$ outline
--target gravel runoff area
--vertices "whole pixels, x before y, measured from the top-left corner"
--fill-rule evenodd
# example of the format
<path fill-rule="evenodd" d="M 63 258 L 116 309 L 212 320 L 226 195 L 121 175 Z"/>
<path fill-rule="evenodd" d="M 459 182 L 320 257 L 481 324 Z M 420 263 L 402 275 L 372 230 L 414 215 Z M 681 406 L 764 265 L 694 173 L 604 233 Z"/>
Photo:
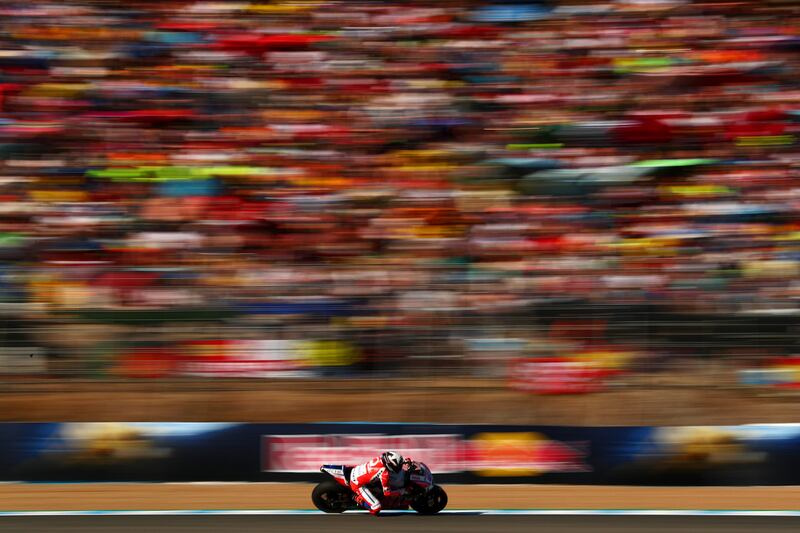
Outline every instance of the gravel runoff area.
<path fill-rule="evenodd" d="M 358 420 L 380 422 L 515 424 L 590 426 L 641 425 L 716 425 L 800 422 L 797 391 L 778 396 L 757 396 L 756 391 L 720 386 L 718 375 L 708 375 L 698 371 L 690 375 L 674 376 L 667 384 L 665 376 L 647 376 L 634 386 L 586 395 L 540 396 L 509 390 L 503 380 L 469 379 L 285 381 L 221 381 L 85 382 L 57 381 L 42 383 L 12 381 L 0 383 L 0 422 L 86 422 L 119 421 L 122 412 L 126 421 L 308 423 L 322 420 L 347 422 L 357 415 Z"/>
<path fill-rule="evenodd" d="M 310 496 L 314 484 L 300 483 L 226 483 L 222 484 L 122 483 L 32 484 L 11 483 L 0 485 L 0 511 L 96 510 L 291 509 L 313 509 Z M 660 487 L 537 485 L 445 485 L 449 495 L 448 509 L 696 509 L 723 510 L 800 510 L 800 487 Z"/>

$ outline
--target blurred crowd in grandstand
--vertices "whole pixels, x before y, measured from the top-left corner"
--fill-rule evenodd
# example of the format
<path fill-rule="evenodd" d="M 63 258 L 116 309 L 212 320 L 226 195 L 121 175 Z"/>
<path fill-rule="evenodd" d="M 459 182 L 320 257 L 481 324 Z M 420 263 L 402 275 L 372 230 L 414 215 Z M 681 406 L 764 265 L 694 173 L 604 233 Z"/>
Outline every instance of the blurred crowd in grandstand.
<path fill-rule="evenodd" d="M 657 368 L 672 357 L 717 355 L 751 359 L 793 354 L 800 276 L 800 81 L 800 16 L 791 0 L 438 1 L 54 1 L 0 3 L 0 254 L 1 372 L 44 370 L 77 374 L 259 376 L 303 375 L 314 367 L 336 372 L 440 371 L 503 375 L 508 358 L 557 356 L 609 367 Z"/>

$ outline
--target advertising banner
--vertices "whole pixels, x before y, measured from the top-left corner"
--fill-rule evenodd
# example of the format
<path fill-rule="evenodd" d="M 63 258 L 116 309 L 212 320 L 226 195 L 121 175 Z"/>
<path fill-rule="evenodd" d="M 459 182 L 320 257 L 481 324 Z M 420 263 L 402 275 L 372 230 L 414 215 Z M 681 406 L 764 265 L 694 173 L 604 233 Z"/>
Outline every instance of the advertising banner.
<path fill-rule="evenodd" d="M 550 472 L 589 472 L 592 468 L 585 463 L 586 451 L 566 443 L 550 440 L 539 432 L 487 432 L 474 434 L 469 438 L 463 434 L 399 435 L 266 435 L 262 442 L 263 463 L 266 472 L 299 473 L 317 472 L 320 464 L 356 464 L 370 460 L 383 450 L 395 450 L 407 457 L 424 462 L 436 472 L 442 474 L 473 472 L 482 476 L 532 475 Z"/>
<path fill-rule="evenodd" d="M 321 464 L 334 464 L 353 465 L 368 461 L 376 456 L 376 450 L 396 450 L 404 455 L 424 462 L 441 473 L 462 472 L 463 437 L 459 434 L 425 435 L 395 435 L 319 434 L 317 435 L 265 435 L 262 440 L 262 469 L 267 472 L 296 473 L 310 473 L 317 472 Z"/>
<path fill-rule="evenodd" d="M 761 367 L 757 368 L 743 369 L 739 371 L 739 382 L 744 385 L 753 386 L 783 389 L 795 389 L 800 388 L 800 357 L 796 356 L 786 357 L 774 358 L 765 362 Z"/>
<path fill-rule="evenodd" d="M 535 358 L 533 359 L 516 359 L 511 362 L 509 376 L 509 385 L 512 389 L 539 394 L 580 394 L 600 391 L 604 386 L 603 378 L 607 376 L 608 372 L 602 369 L 594 367 L 591 363 L 550 358 Z"/>
<path fill-rule="evenodd" d="M 800 485 L 800 424 L 680 427 L 586 427 L 342 423 L 297 424 L 157 423 L 0 423 L 0 481 L 317 481 L 321 464 L 356 464 L 391 449 L 428 464 L 441 483 L 524 483 L 706 485 Z"/>
<path fill-rule="evenodd" d="M 310 376 L 310 369 L 302 357 L 297 341 L 269 339 L 249 340 L 211 340 L 193 341 L 184 343 L 181 356 L 176 364 L 176 374 L 189 376 L 204 377 L 258 378 L 303 377 Z"/>

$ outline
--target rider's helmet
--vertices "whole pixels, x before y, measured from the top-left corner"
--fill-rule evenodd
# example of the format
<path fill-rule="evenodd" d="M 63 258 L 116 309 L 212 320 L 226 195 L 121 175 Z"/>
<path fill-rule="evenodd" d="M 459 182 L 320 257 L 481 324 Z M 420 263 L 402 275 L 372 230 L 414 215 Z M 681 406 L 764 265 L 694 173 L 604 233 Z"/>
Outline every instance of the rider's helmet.
<path fill-rule="evenodd" d="M 404 462 L 404 458 L 399 453 L 392 451 L 386 451 L 381 456 L 381 460 L 384 466 L 392 472 L 396 473 L 401 470 Z"/>

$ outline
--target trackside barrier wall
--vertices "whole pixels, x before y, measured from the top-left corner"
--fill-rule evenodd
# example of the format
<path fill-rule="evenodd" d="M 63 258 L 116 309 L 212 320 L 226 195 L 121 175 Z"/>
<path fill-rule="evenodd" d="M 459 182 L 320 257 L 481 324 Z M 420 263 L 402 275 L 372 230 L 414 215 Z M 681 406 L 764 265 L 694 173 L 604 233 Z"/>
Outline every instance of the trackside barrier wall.
<path fill-rule="evenodd" d="M 429 464 L 440 482 L 477 483 L 516 483 L 762 485 L 800 485 L 800 424 L 682 427 L 571 427 L 470 425 L 339 423 L 294 424 L 178 423 L 0 423 L 0 481 L 312 481 L 320 479 L 318 468 L 323 463 L 352 464 L 369 458 L 388 448 Z"/>

